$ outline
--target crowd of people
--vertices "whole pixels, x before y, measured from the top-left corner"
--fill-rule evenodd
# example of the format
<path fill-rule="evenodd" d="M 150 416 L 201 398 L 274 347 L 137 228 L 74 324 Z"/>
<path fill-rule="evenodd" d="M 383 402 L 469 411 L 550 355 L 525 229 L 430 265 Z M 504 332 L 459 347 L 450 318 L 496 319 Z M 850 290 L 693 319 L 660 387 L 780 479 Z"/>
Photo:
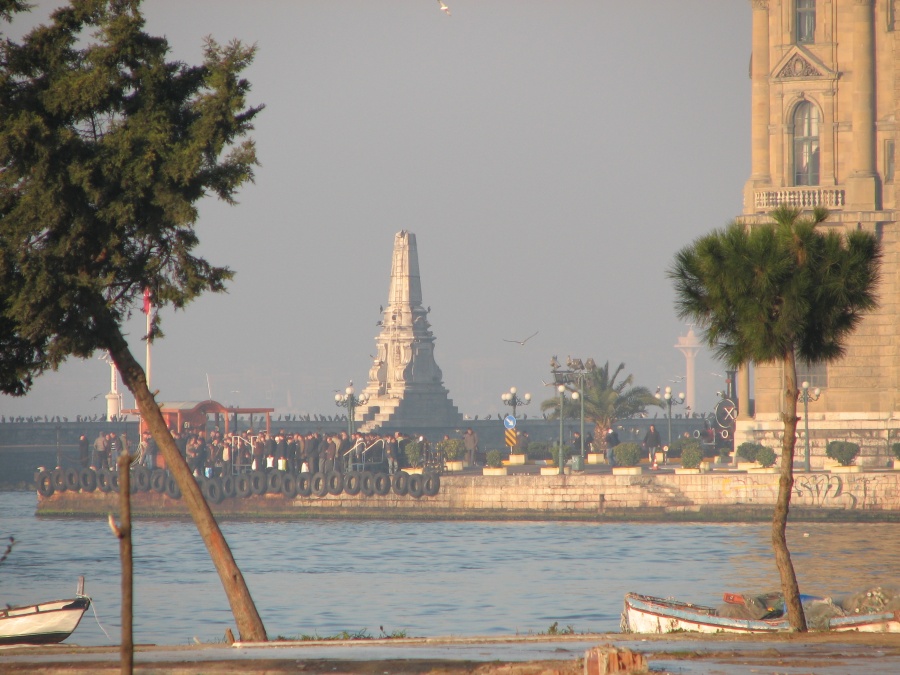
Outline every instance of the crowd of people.
<path fill-rule="evenodd" d="M 381 464 L 392 474 L 406 467 L 406 444 L 416 439 L 426 448 L 431 446 L 425 436 L 411 436 L 399 431 L 391 434 L 355 433 L 351 435 L 346 431 L 335 433 L 290 433 L 280 430 L 274 434 L 263 430 L 226 434 L 215 428 L 211 430 L 172 430 L 174 442 L 196 476 L 216 477 L 258 470 L 276 469 L 295 473 L 336 471 L 340 472 L 370 464 Z M 162 466 L 161 452 L 148 430 L 143 435 L 135 448 L 124 433 L 101 432 L 92 444 L 84 434 L 79 439 L 79 461 L 83 467 L 116 470 L 118 455 L 123 452 L 133 452 L 133 462 L 152 469 Z M 469 428 L 462 437 L 468 460 L 474 464 L 479 447 L 477 434 Z"/>

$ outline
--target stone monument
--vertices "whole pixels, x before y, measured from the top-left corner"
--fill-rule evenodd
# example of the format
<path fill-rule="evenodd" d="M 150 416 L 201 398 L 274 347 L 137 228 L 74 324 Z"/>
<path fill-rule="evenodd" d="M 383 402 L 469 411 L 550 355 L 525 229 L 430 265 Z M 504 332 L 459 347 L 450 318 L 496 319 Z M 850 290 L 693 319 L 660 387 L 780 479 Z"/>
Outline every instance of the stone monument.
<path fill-rule="evenodd" d="M 434 338 L 428 319 L 430 308 L 423 308 L 416 235 L 403 229 L 395 235 L 387 308 L 383 307 L 380 333 L 376 339 L 376 351 L 366 387 L 360 396 L 367 401 L 356 409 L 356 419 L 360 422 L 359 431 L 366 432 L 381 428 L 412 430 L 433 427 L 451 427 L 462 425 L 462 417 L 450 399 L 448 390 L 443 386 L 442 373 L 434 358 Z"/>

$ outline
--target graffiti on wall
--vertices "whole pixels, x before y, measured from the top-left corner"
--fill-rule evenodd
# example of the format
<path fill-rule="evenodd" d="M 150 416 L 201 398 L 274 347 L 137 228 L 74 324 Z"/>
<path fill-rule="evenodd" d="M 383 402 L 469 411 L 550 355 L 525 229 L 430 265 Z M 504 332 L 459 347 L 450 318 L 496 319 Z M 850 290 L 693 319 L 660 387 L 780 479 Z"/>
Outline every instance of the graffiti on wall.
<path fill-rule="evenodd" d="M 847 509 L 897 508 L 897 504 L 885 503 L 897 500 L 897 480 L 893 476 L 865 474 L 853 475 L 815 474 L 802 474 L 795 477 L 794 492 L 804 503 L 817 506 L 839 507 Z"/>

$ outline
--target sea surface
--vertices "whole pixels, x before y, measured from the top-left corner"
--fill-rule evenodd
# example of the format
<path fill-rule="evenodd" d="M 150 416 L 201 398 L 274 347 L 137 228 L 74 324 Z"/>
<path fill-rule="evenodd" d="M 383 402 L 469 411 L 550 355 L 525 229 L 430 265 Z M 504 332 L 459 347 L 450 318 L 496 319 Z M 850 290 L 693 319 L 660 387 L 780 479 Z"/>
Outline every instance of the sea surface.
<path fill-rule="evenodd" d="M 369 635 L 446 636 L 536 634 L 555 628 L 580 632 L 618 632 L 624 593 L 631 591 L 718 606 L 725 591 L 765 591 L 779 588 L 767 524 L 632 524 L 346 521 L 222 521 L 221 526 L 271 637 L 333 636 L 343 632 Z M 7 560 L 0 564 L 0 604 L 16 605 L 73 596 L 79 574 L 95 604 L 68 642 L 83 645 L 119 644 L 120 595 L 118 543 L 105 520 L 36 518 L 36 497 L 33 493 L 0 492 L 0 554 L 10 535 L 17 541 Z M 234 621 L 216 571 L 192 521 L 145 519 L 134 522 L 135 642 L 174 645 L 220 641 Z M 788 527 L 789 542 L 802 593 L 834 596 L 879 585 L 900 586 L 900 568 L 896 556 L 900 535 L 898 524 L 799 524 Z"/>

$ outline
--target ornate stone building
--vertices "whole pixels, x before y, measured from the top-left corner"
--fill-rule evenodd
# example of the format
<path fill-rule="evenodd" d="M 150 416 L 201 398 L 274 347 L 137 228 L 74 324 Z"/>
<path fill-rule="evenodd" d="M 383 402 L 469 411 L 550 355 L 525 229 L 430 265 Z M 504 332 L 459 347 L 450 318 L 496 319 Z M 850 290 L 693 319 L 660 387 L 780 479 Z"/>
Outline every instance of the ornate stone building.
<path fill-rule="evenodd" d="M 813 446 L 813 467 L 822 466 L 825 444 L 832 439 L 850 439 L 863 445 L 862 464 L 882 464 L 889 456 L 889 444 L 900 440 L 896 413 L 900 383 L 900 340 L 898 334 L 898 301 L 900 297 L 900 207 L 895 162 L 900 106 L 900 25 L 898 0 L 752 0 L 751 120 L 751 175 L 744 188 L 744 222 L 764 222 L 766 213 L 782 202 L 804 208 L 823 205 L 832 211 L 824 226 L 845 230 L 862 229 L 873 232 L 883 241 L 884 257 L 879 289 L 880 309 L 866 318 L 848 343 L 847 355 L 842 360 L 810 369 L 798 364 L 798 379 L 823 390 L 819 400 L 809 403 L 810 438 Z M 750 392 L 746 368 L 739 374 L 739 418 L 735 441 L 778 436 L 783 399 L 783 374 L 780 366 L 756 366 L 754 379 L 755 415 L 748 416 Z"/>
<path fill-rule="evenodd" d="M 423 308 L 416 238 L 414 234 L 404 230 L 395 235 L 388 302 L 382 313 L 381 330 L 376 340 L 376 352 L 366 388 L 361 396 L 369 400 L 357 409 L 357 419 L 363 422 L 359 428 L 363 432 L 379 428 L 400 429 L 406 431 L 438 427 L 452 427 L 461 425 L 462 417 L 449 398 L 449 394 L 442 381 L 442 372 L 434 358 L 434 337 L 427 318 L 431 308 Z"/>

